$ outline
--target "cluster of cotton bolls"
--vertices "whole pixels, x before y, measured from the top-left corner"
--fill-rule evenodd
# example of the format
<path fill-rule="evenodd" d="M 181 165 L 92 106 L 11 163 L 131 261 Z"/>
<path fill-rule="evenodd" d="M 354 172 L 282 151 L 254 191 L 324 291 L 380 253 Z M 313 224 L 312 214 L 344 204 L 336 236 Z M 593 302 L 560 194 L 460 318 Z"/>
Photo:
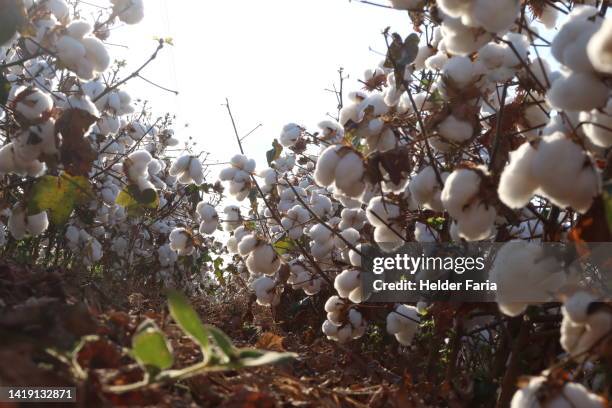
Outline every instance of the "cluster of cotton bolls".
<path fill-rule="evenodd" d="M 386 329 L 388 333 L 394 336 L 399 343 L 405 346 L 409 346 L 418 330 L 420 322 L 420 317 L 417 307 L 401 304 L 395 306 L 393 311 L 388 314 L 386 318 Z"/>
<path fill-rule="evenodd" d="M 456 221 L 457 232 L 460 237 L 470 241 L 481 240 L 490 237 L 494 229 L 494 225 L 497 215 L 496 209 L 493 205 L 482 200 L 481 185 L 484 177 L 487 177 L 487 170 L 481 166 L 474 169 L 457 169 L 447 178 L 441 194 L 441 202 L 446 210 Z"/>
<path fill-rule="evenodd" d="M 562 309 L 563 317 L 561 328 L 561 337 L 560 341 L 563 348 L 573 357 L 581 361 L 591 357 L 590 353 L 596 353 L 594 349 L 600 341 L 612 332 L 612 311 L 607 308 L 605 304 L 600 303 L 601 308 L 597 308 L 597 298 L 592 294 L 584 291 L 580 291 L 575 293 L 565 300 L 564 305 Z"/>
<path fill-rule="evenodd" d="M 501 311 L 505 314 L 511 316 L 516 316 L 524 312 L 528 305 L 541 303 L 553 300 L 552 295 L 558 291 L 571 280 L 571 271 L 564 271 L 560 262 L 554 256 L 546 256 L 544 248 L 540 243 L 523 241 L 510 241 L 502 246 L 496 254 L 493 266 L 489 273 L 489 279 L 497 285 L 496 300 Z"/>
<path fill-rule="evenodd" d="M 404 229 L 400 222 L 400 208 L 397 204 L 385 199 L 384 197 L 375 197 L 370 201 L 366 211 L 366 216 L 368 221 L 374 228 L 374 240 L 382 249 L 390 251 L 396 249 L 402 245 L 404 241 Z"/>
<path fill-rule="evenodd" d="M 222 170 L 219 175 L 219 179 L 229 183 L 229 193 L 239 201 L 243 200 L 250 194 L 252 185 L 251 177 L 255 171 L 256 163 L 253 159 L 249 159 L 243 155 L 235 155 L 230 161 L 230 166 Z"/>
<path fill-rule="evenodd" d="M 196 208 L 196 212 L 198 215 L 201 222 L 200 225 L 199 230 L 201 234 L 211 234 L 216 231 L 219 224 L 219 217 L 217 212 L 215 208 L 210 204 L 203 202 L 199 202 Z"/>
<path fill-rule="evenodd" d="M 516 392 L 513 397 L 510 406 L 512 408 L 568 408 L 572 407 L 591 408 L 605 408 L 605 403 L 604 399 L 590 392 L 582 384 L 570 382 L 563 384 L 560 390 L 557 384 L 551 383 L 549 385 L 546 376 L 538 376 L 530 379 L 528 384 Z M 543 395 L 549 396 L 543 399 Z M 548 387 L 550 391 L 545 390 Z"/>
<path fill-rule="evenodd" d="M 579 212 L 584 213 L 590 208 L 594 198 L 601 192 L 601 176 L 589 154 L 568 136 L 561 132 L 554 132 L 533 143 L 525 143 L 510 154 L 510 162 L 501 175 L 498 191 L 500 199 L 511 208 L 520 208 L 526 205 L 534 195 L 541 195 L 562 208 L 570 207 Z"/>
<path fill-rule="evenodd" d="M 325 310 L 327 313 L 327 317 L 322 326 L 322 330 L 328 339 L 336 341 L 342 344 L 347 342 L 352 339 L 357 339 L 363 336 L 367 328 L 367 323 L 360 312 L 356 309 L 348 306 L 343 300 L 336 296 L 332 296 L 327 301 L 325 305 Z"/>
<path fill-rule="evenodd" d="M 201 185 L 204 181 L 204 176 L 202 163 L 197 157 L 190 155 L 183 155 L 174 161 L 169 171 L 170 175 L 176 177 L 179 183 L 184 184 L 192 184 Z"/>
<path fill-rule="evenodd" d="M 72 225 L 67 227 L 65 234 L 68 246 L 73 252 L 78 253 L 83 257 L 82 259 L 84 264 L 90 266 L 102 259 L 103 255 L 103 249 L 101 243 L 94 237 L 85 230 Z"/>
<path fill-rule="evenodd" d="M 92 79 L 98 73 L 103 72 L 109 67 L 111 60 L 104 44 L 98 38 L 93 35 L 93 27 L 87 22 L 83 20 L 76 20 L 67 25 L 64 35 L 59 36 L 55 45 L 57 55 L 62 64 L 75 73 L 81 78 L 86 79 Z"/>

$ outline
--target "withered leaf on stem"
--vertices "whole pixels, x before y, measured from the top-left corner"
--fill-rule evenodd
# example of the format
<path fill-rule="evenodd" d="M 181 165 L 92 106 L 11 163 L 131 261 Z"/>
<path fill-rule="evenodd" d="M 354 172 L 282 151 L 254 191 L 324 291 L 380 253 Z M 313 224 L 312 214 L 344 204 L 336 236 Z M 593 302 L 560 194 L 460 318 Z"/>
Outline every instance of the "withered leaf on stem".
<path fill-rule="evenodd" d="M 60 150 L 61 161 L 66 171 L 75 176 L 80 175 L 87 176 L 97 155 L 91 146 L 89 142 L 84 136 L 89 129 L 97 120 L 95 116 L 88 112 L 80 109 L 68 109 L 60 116 L 55 125 L 55 133 L 62 136 L 62 144 Z"/>

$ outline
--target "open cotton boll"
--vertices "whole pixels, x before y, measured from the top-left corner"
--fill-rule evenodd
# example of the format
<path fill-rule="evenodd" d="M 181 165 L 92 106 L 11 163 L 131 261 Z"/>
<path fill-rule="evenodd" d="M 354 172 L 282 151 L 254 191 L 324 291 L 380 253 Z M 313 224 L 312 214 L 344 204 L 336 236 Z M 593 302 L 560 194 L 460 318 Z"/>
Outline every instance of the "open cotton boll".
<path fill-rule="evenodd" d="M 511 401 L 510 408 L 570 408 L 574 407 L 587 408 L 605 408 L 605 402 L 601 397 L 588 391 L 582 384 L 570 382 L 564 383 L 560 389 L 556 383 L 548 385 L 549 390 L 542 392 L 542 387 L 546 387 L 546 377 L 540 376 L 531 378 L 528 385 L 516 391 Z M 544 403 L 542 400 L 542 395 L 550 395 Z"/>
<path fill-rule="evenodd" d="M 342 210 L 341 215 L 342 220 L 338 226 L 339 230 L 344 230 L 350 228 L 352 228 L 358 231 L 362 229 L 367 221 L 366 212 L 360 208 L 350 209 L 351 208 L 346 208 Z"/>
<path fill-rule="evenodd" d="M 470 169 L 457 169 L 450 174 L 446 181 L 441 194 L 441 200 L 444 207 L 453 218 L 458 219 L 463 215 L 464 210 L 478 195 L 481 183 L 481 178 L 478 173 Z"/>
<path fill-rule="evenodd" d="M 370 201 L 366 210 L 366 216 L 371 225 L 378 227 L 384 227 L 388 224 L 393 224 L 400 215 L 400 210 L 399 206 L 379 196 L 374 198 Z"/>
<path fill-rule="evenodd" d="M 253 281 L 251 285 L 254 291 L 257 298 L 257 303 L 263 306 L 276 306 L 280 300 L 280 295 L 275 291 L 276 283 L 273 279 L 266 276 L 262 276 Z"/>
<path fill-rule="evenodd" d="M 561 132 L 557 132 L 551 135 L 543 137 L 537 149 L 537 155 L 532 164 L 532 171 L 539 181 L 541 193 L 556 204 L 562 207 L 571 207 L 581 213 L 586 212 L 590 207 L 594 198 L 599 195 L 601 183 L 601 177 L 593 165 L 591 159 L 584 150 Z"/>
<path fill-rule="evenodd" d="M 322 133 L 319 137 L 323 140 L 330 143 L 338 143 L 343 139 L 344 135 L 344 127 L 339 123 L 334 120 L 326 120 L 319 123 L 318 126 L 321 129 Z"/>
<path fill-rule="evenodd" d="M 53 106 L 53 101 L 49 95 L 36 88 L 26 88 L 14 96 L 13 100 L 14 110 L 29 120 L 35 120 L 40 119 L 43 113 L 50 111 Z"/>
<path fill-rule="evenodd" d="M 325 149 L 319 157 L 316 166 L 314 176 L 316 183 L 323 186 L 328 186 L 332 184 L 334 180 L 336 168 L 340 160 L 338 152 L 342 147 L 334 145 Z"/>
<path fill-rule="evenodd" d="M 545 4 L 539 17 L 539 21 L 548 29 L 553 29 L 556 27 L 557 19 L 559 14 L 556 8 Z"/>
<path fill-rule="evenodd" d="M 516 316 L 524 312 L 529 304 L 546 302 L 552 300 L 552 295 L 566 283 L 567 279 L 559 261 L 552 257 L 545 257 L 543 246 L 537 243 L 522 241 L 511 241 L 503 245 L 497 253 L 492 267 L 489 273 L 489 279 L 497 284 L 496 300 L 501 311 L 505 314 L 511 316 Z"/>
<path fill-rule="evenodd" d="M 429 45 L 421 45 L 414 61 L 415 69 L 419 71 L 425 69 L 426 67 L 425 61 L 431 57 L 436 54 L 436 49 Z"/>
<path fill-rule="evenodd" d="M 71 37 L 75 39 L 81 39 L 85 36 L 92 33 L 94 27 L 90 23 L 84 20 L 73 20 L 66 28 L 67 34 Z"/>
<path fill-rule="evenodd" d="M 566 300 L 562 310 L 563 318 L 561 326 L 561 336 L 560 341 L 563 348 L 571 355 L 578 358 L 580 361 L 584 361 L 588 355 L 586 353 L 594 347 L 604 337 L 612 331 L 612 314 L 607 310 L 598 310 L 591 312 L 591 305 L 598 300 L 592 294 L 585 292 L 576 292 Z"/>
<path fill-rule="evenodd" d="M 528 143 L 524 143 L 516 150 L 510 153 L 509 159 L 509 163 L 504 169 L 501 175 L 498 190 L 498 194 L 501 201 L 510 208 L 520 208 L 526 205 L 535 193 L 539 186 L 536 178 L 532 176 L 532 164 L 536 159 L 537 151 Z"/>
<path fill-rule="evenodd" d="M 386 322 L 386 328 L 388 333 L 394 335 L 397 341 L 404 346 L 410 345 L 419 327 L 420 318 L 417 307 L 401 304 L 396 306 L 392 312 L 387 315 Z"/>
<path fill-rule="evenodd" d="M 500 33 L 506 31 L 512 26 L 519 15 L 520 11 L 520 0 L 474 0 L 470 12 L 474 21 L 476 22 L 487 31 L 493 33 Z"/>
<path fill-rule="evenodd" d="M 580 121 L 583 125 L 582 127 L 585 134 L 593 144 L 600 147 L 607 148 L 612 147 L 612 102 L 608 102 L 606 108 L 602 110 L 593 110 L 589 112 L 581 112 L 579 117 Z"/>
<path fill-rule="evenodd" d="M 263 242 L 259 242 L 251 252 L 246 261 L 247 268 L 251 274 L 257 274 L 272 275 L 277 272 L 280 267 L 280 259 L 278 255 L 270 244 Z M 245 241 L 248 238 L 244 238 L 241 243 Z"/>
<path fill-rule="evenodd" d="M 576 6 L 569 14 L 566 23 L 562 25 L 559 31 L 552 41 L 551 47 L 551 51 L 554 57 L 565 66 L 576 72 L 589 72 L 594 69 L 587 55 L 587 45 L 592 36 L 595 34 L 602 24 L 602 18 L 598 16 L 598 9 L 590 6 Z"/>
<path fill-rule="evenodd" d="M 107 50 L 104 44 L 98 38 L 91 36 L 82 39 L 81 42 L 84 47 L 86 51 L 85 59 L 92 62 L 94 70 L 97 72 L 104 72 L 109 66 L 111 61 Z"/>
<path fill-rule="evenodd" d="M 477 241 L 486 239 L 491 237 L 494 232 L 494 225 L 497 217 L 497 213 L 494 207 L 480 201 L 478 201 L 469 205 L 457 220 L 456 226 L 459 237 L 463 238 L 467 241 Z"/>
<path fill-rule="evenodd" d="M 281 133 L 280 138 L 280 143 L 285 147 L 289 147 L 293 146 L 297 142 L 300 137 L 302 132 L 302 128 L 299 125 L 292 123 L 285 125 Z"/>
<path fill-rule="evenodd" d="M 475 78 L 475 71 L 473 62 L 468 57 L 462 56 L 454 56 L 447 61 L 441 73 L 448 78 L 447 79 L 451 80 L 453 84 L 460 88 L 464 88 L 474 82 Z"/>
<path fill-rule="evenodd" d="M 8 228 L 10 233 L 15 240 L 20 240 L 24 238 L 27 234 L 27 227 L 25 210 L 19 206 L 13 208 L 9 217 L 8 224 Z"/>
<path fill-rule="evenodd" d="M 612 20 L 606 18 L 599 29 L 590 39 L 587 46 L 587 54 L 590 61 L 595 70 L 603 73 L 612 74 Z"/>
<path fill-rule="evenodd" d="M 466 121 L 457 118 L 451 114 L 444 119 L 438 126 L 438 133 L 447 140 L 457 143 L 462 143 L 468 140 L 472 137 L 474 130 L 472 124 Z"/>
<path fill-rule="evenodd" d="M 188 168 L 190 161 L 190 156 L 188 155 L 183 155 L 174 161 L 169 170 L 169 174 L 172 176 L 177 176 L 186 171 Z"/>
<path fill-rule="evenodd" d="M 338 293 L 341 298 L 348 298 L 351 292 L 360 286 L 361 283 L 360 278 L 360 271 L 356 269 L 348 269 L 337 275 L 334 281 L 334 287 Z"/>
<path fill-rule="evenodd" d="M 434 211 L 444 211 L 440 197 L 442 188 L 439 184 L 434 170 L 431 166 L 427 166 L 411 179 L 408 187 L 413 198 L 417 204 Z M 449 175 L 446 173 L 442 173 L 441 177 L 443 181 Z"/>
<path fill-rule="evenodd" d="M 427 58 L 424 62 L 425 68 L 436 71 L 441 71 L 449 59 L 448 55 L 444 52 L 438 52 Z"/>
<path fill-rule="evenodd" d="M 53 14 L 56 19 L 64 22 L 68 20 L 70 16 L 70 11 L 69 6 L 65 0 L 48 0 L 42 3 L 41 3 L 49 12 Z"/>
<path fill-rule="evenodd" d="M 493 36 L 480 28 L 469 27 L 463 24 L 460 18 L 445 17 L 440 28 L 443 36 L 443 41 L 439 46 L 443 43 L 446 50 L 449 54 L 457 56 L 466 56 L 476 51 L 490 40 Z"/>
<path fill-rule="evenodd" d="M 139 23 L 144 17 L 144 0 L 110 0 L 113 5 L 113 14 L 119 17 L 120 20 L 125 23 L 130 25 Z"/>
<path fill-rule="evenodd" d="M 546 95 L 548 103 L 554 108 L 558 110 L 579 111 L 588 111 L 605 106 L 608 98 L 608 89 L 604 83 L 594 75 L 590 73 L 572 73 L 569 75 L 563 76 L 554 81 Z"/>

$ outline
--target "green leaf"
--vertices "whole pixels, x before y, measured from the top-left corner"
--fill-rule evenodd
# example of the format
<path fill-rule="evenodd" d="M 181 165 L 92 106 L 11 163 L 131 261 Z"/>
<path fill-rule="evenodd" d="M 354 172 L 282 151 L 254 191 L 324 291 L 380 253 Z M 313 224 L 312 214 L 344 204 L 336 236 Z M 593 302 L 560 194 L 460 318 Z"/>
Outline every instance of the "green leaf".
<path fill-rule="evenodd" d="M 282 239 L 275 242 L 273 246 L 275 250 L 279 255 L 283 255 L 290 251 L 294 249 L 295 245 L 293 241 L 293 240 L 288 237 L 286 237 Z"/>
<path fill-rule="evenodd" d="M 239 357 L 240 357 L 239 364 L 245 367 L 253 367 L 265 365 L 281 363 L 296 358 L 297 354 L 293 353 L 283 352 L 284 353 L 269 351 L 264 351 L 249 349 L 240 350 Z"/>
<path fill-rule="evenodd" d="M 214 272 L 215 276 L 221 285 L 225 287 L 226 283 L 223 273 L 222 266 L 224 261 L 222 257 L 219 257 L 215 259 L 213 263 L 214 267 Z"/>
<path fill-rule="evenodd" d="M 129 215 L 142 215 L 146 209 L 157 209 L 159 206 L 159 197 L 157 191 L 153 189 L 147 189 L 141 192 L 137 185 L 130 185 L 121 191 L 116 198 L 116 204 L 117 204 L 126 209 Z"/>
<path fill-rule="evenodd" d="M 82 176 L 72 176 L 66 172 L 59 176 L 43 176 L 36 181 L 29 193 L 28 209 L 28 214 L 37 214 L 43 211 L 47 211 L 50 222 L 56 225 L 62 225 L 66 223 L 70 217 L 75 207 L 86 202 L 86 200 L 94 196 L 88 179 Z"/>
<path fill-rule="evenodd" d="M 266 154 L 267 161 L 269 166 L 271 167 L 272 166 L 272 162 L 279 158 L 283 150 L 283 146 L 279 143 L 277 139 L 274 139 L 273 143 L 272 144 L 273 148 L 269 151 Z"/>
<path fill-rule="evenodd" d="M 191 337 L 195 342 L 199 344 L 206 358 L 209 358 L 209 335 L 208 331 L 200 319 L 197 313 L 193 308 L 186 297 L 181 292 L 171 291 L 168 294 L 168 303 L 170 314 L 183 331 Z"/>
<path fill-rule="evenodd" d="M 234 346 L 231 339 L 221 330 L 213 326 L 207 326 L 208 330 L 216 344 L 219 348 L 228 358 L 231 361 L 235 360 L 239 355 L 238 350 Z"/>
<path fill-rule="evenodd" d="M 147 368 L 153 368 L 158 371 L 162 371 L 171 367 L 174 361 L 171 348 L 164 334 L 152 320 L 147 320 L 141 324 L 137 332 L 132 339 L 132 353 L 136 360 L 143 366 Z"/>

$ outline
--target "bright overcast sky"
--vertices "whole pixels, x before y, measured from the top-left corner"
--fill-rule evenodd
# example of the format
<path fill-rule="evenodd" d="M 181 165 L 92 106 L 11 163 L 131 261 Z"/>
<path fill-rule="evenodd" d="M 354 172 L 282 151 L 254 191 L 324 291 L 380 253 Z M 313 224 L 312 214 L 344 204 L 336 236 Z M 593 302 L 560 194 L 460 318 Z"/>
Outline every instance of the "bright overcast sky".
<path fill-rule="evenodd" d="M 163 50 L 158 60 L 142 73 L 144 77 L 166 87 L 178 90 L 180 94 L 175 96 L 148 85 L 139 79 L 133 80 L 130 89 L 135 96 L 151 100 L 155 113 L 172 112 L 178 116 L 177 134 L 184 139 L 190 135 L 198 141 L 199 149 L 211 152 L 214 161 L 227 161 L 237 150 L 232 128 L 223 103 L 228 96 L 242 135 L 261 123 L 262 127 L 245 141 L 246 154 L 257 160 L 258 168 L 265 168 L 265 152 L 284 124 L 294 121 L 316 131 L 316 124 L 325 118 L 327 112 L 335 113 L 336 100 L 334 95 L 325 91 L 338 77 L 337 70 L 341 65 L 350 76 L 346 89 L 350 91 L 357 87 L 356 81 L 366 68 L 374 67 L 382 58 L 368 48 L 384 52 L 385 46 L 381 32 L 387 25 L 403 35 L 411 31 L 411 24 L 406 12 L 370 6 L 346 0 L 203 0 L 146 0 L 145 20 L 137 26 L 122 26 L 116 29 L 108 42 L 123 44 L 129 48 L 110 47 L 117 55 L 128 59 L 131 66 L 139 66 L 156 46 L 153 37 L 173 37 L 175 46 Z"/>

